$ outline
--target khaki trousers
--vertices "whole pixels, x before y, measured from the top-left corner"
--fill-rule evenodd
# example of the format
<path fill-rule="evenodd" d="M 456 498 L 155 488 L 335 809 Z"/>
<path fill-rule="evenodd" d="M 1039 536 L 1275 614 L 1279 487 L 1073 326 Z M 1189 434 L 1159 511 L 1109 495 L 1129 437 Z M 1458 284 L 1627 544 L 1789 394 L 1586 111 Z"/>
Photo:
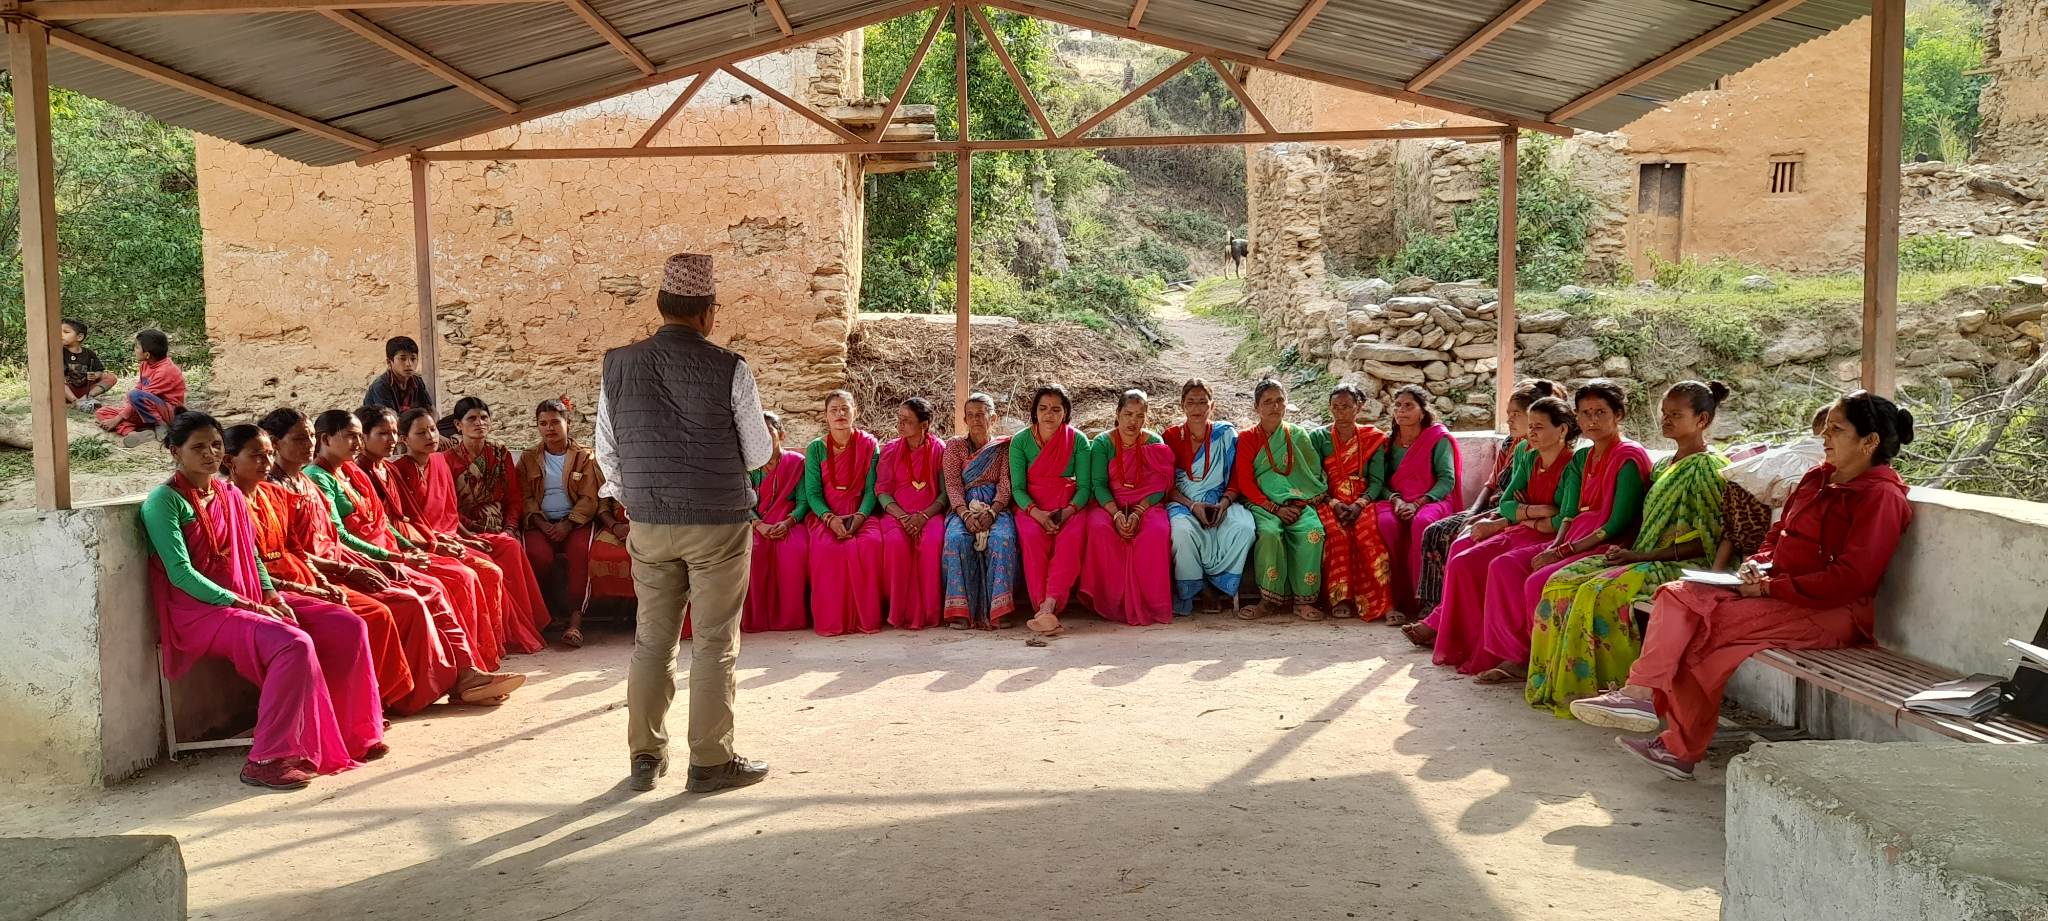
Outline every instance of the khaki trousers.
<path fill-rule="evenodd" d="M 648 754 L 666 758 L 665 719 L 675 694 L 675 664 L 685 606 L 689 606 L 693 632 L 692 658 L 689 672 L 688 737 L 692 766 L 715 766 L 733 759 L 735 664 L 740 642 L 739 623 L 749 583 L 752 535 L 749 523 L 710 525 L 673 525 L 633 522 L 627 542 L 637 594 L 637 631 L 628 682 L 628 740 L 632 756 Z"/>

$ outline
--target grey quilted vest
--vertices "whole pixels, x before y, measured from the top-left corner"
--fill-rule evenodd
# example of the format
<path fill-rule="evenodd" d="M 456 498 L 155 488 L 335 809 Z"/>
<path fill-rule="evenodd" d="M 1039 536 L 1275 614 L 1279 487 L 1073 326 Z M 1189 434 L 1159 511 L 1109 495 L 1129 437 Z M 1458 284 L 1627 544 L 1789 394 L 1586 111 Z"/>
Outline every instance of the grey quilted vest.
<path fill-rule="evenodd" d="M 633 521 L 663 524 L 729 524 L 749 521 L 756 501 L 743 459 L 732 400 L 732 387 L 740 355 L 713 344 L 694 329 L 666 324 L 653 337 L 607 352 L 603 364 L 603 385 L 617 459 L 619 495 Z"/>

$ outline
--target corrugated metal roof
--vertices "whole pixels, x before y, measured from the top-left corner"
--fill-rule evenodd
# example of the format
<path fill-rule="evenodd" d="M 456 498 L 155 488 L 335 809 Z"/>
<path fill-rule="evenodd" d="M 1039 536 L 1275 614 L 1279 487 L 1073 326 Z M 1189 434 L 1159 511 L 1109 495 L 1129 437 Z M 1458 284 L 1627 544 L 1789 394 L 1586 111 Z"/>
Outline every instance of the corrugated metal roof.
<path fill-rule="evenodd" d="M 310 11 L 253 14 L 174 16 L 53 23 L 129 53 L 388 145 L 403 145 L 481 130 L 502 115 L 488 104 Z M 1762 0 L 1550 0 L 1428 87 L 1431 96 L 1532 121 L 1739 15 Z M 556 105 L 644 82 L 642 75 L 563 4 L 511 3 L 497 5 L 375 9 L 361 15 L 530 109 Z M 1292 67 L 1344 79 L 1398 88 L 1508 6 L 1510 0 L 1331 0 L 1281 59 Z M 71 54 L 58 47 L 51 56 L 52 82 L 135 109 L 167 122 L 316 165 L 347 162 L 360 151 Z M 1565 122 L 1572 127 L 1611 131 L 1675 98 L 1868 15 L 1868 0 L 1808 0 L 1785 14 Z M 780 39 L 766 5 L 742 0 L 593 0 L 593 5 L 664 72 L 679 71 Z M 1258 60 L 1300 10 L 1302 0 L 1150 0 L 1141 29 L 1174 42 L 1215 47 Z M 798 30 L 822 30 L 891 8 L 893 0 L 784 0 L 783 8 Z M 1035 0 L 1036 7 L 1117 26 L 1128 19 L 1132 0 Z"/>

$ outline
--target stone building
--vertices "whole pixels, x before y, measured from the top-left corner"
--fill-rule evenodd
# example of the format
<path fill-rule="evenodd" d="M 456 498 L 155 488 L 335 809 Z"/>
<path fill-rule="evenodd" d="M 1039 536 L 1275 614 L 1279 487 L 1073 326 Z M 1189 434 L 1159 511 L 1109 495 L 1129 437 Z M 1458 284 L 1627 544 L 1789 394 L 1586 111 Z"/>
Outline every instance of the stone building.
<path fill-rule="evenodd" d="M 1979 161 L 2038 171 L 2048 170 L 2048 0 L 1996 0 L 1987 18 L 1985 34 L 1986 71 L 1994 78 L 1980 99 L 1981 119 L 1976 156 Z"/>
<path fill-rule="evenodd" d="M 862 233 L 861 164 L 846 155 L 436 163 L 430 171 L 442 403 L 473 394 L 492 402 L 507 425 L 520 429 L 537 399 L 567 395 L 586 415 L 594 411 L 598 364 L 603 351 L 643 335 L 658 324 L 653 300 L 666 255 L 685 250 L 715 254 L 723 304 L 717 337 L 750 357 L 770 408 L 808 409 L 819 394 L 843 383 L 848 331 L 856 310 Z M 369 166 L 307 167 L 264 151 L 197 136 L 208 331 L 215 352 L 214 405 L 232 411 L 260 411 L 282 403 L 309 409 L 357 406 L 369 380 L 384 367 L 383 342 L 392 335 L 418 335 L 408 163 L 400 159 Z M 710 81 L 662 135 L 662 144 L 807 142 L 828 138 L 823 130 L 723 73 Z M 460 146 L 630 146 L 681 90 L 680 81 L 491 133 Z M 748 72 L 821 110 L 861 96 L 861 49 L 858 31 L 749 61 Z"/>

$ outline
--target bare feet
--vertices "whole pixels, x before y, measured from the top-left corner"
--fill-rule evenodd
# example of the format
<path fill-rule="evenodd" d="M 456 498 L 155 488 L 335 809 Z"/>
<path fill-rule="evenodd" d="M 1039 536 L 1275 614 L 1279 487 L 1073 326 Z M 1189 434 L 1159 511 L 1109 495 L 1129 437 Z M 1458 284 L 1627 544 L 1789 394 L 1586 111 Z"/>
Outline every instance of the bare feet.
<path fill-rule="evenodd" d="M 1402 633 L 1413 644 L 1419 647 L 1429 648 L 1433 646 L 1438 636 L 1437 631 L 1425 624 L 1418 622 L 1407 624 L 1401 628 Z"/>
<path fill-rule="evenodd" d="M 476 705 L 495 706 L 504 702 L 514 690 L 523 685 L 526 676 L 518 673 L 493 673 L 470 669 L 459 676 L 451 696 L 463 703 Z"/>
<path fill-rule="evenodd" d="M 1046 599 L 1040 606 L 1035 614 L 1025 625 L 1035 633 L 1050 634 L 1060 629 L 1060 623 L 1056 613 L 1056 606 L 1053 599 Z"/>

